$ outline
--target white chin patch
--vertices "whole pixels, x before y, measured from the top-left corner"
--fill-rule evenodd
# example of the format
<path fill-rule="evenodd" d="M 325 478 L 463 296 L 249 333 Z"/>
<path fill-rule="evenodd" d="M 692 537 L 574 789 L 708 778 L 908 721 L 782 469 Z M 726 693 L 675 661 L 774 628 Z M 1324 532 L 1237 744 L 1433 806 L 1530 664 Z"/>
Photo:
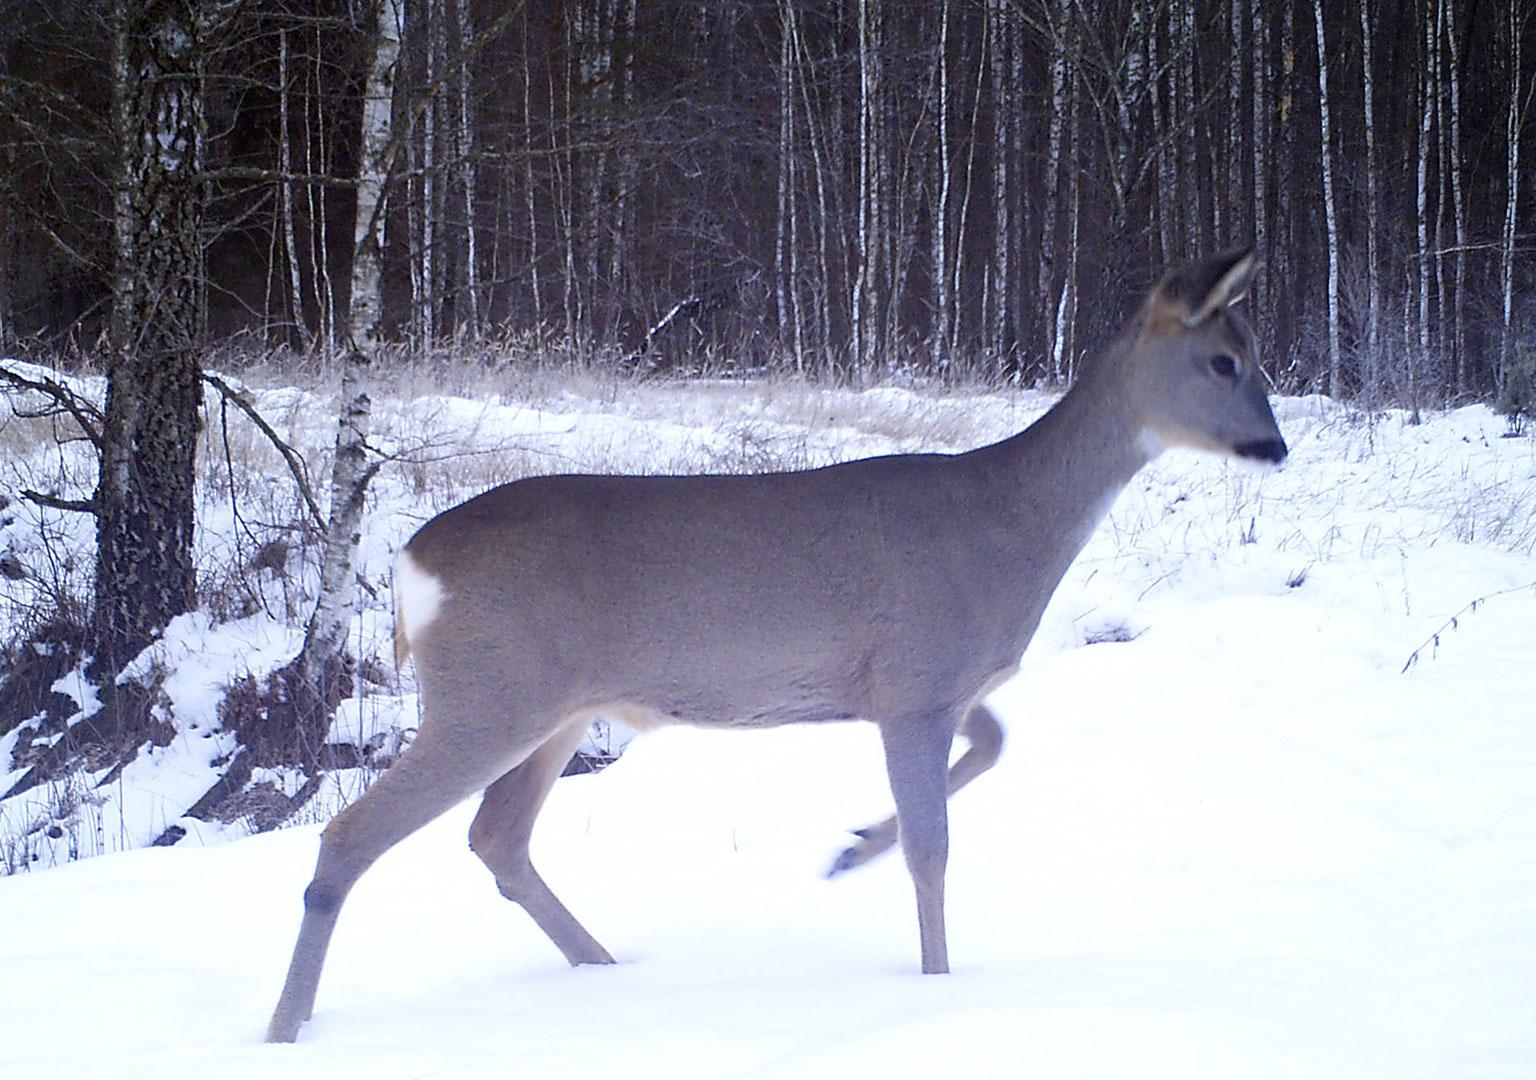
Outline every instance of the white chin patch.
<path fill-rule="evenodd" d="M 424 569 L 413 559 L 408 550 L 400 552 L 395 568 L 394 585 L 398 607 L 408 640 L 415 639 L 419 633 L 432 623 L 438 615 L 445 595 L 441 580 Z"/>

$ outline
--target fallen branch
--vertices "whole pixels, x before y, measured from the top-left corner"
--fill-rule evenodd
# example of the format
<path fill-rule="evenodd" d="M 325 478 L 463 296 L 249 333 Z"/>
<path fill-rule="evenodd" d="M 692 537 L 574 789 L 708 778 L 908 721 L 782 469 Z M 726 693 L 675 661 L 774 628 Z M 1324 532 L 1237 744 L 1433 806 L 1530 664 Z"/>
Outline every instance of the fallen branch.
<path fill-rule="evenodd" d="M 635 351 L 624 358 L 623 362 L 626 367 L 634 367 L 639 365 L 657 337 L 680 315 L 698 308 L 702 303 L 701 298 L 694 296 L 678 302 L 654 325 L 649 329 Z M 654 369 L 655 365 L 653 360 L 646 367 Z"/>

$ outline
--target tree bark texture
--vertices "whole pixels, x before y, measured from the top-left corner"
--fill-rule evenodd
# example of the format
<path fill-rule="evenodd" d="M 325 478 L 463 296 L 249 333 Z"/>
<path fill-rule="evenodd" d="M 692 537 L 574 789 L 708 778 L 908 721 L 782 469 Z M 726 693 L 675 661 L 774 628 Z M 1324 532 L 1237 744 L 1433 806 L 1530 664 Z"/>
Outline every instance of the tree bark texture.
<path fill-rule="evenodd" d="M 192 0 L 121 0 L 113 12 L 113 108 L 118 138 L 113 204 L 114 264 L 108 382 L 99 478 L 94 498 L 97 522 L 97 556 L 91 649 L 99 668 L 115 672 L 148 644 L 178 615 L 190 609 L 196 596 L 193 554 L 195 455 L 202 397 L 200 374 L 203 188 L 198 175 L 202 120 L 199 86 L 199 5 Z"/>

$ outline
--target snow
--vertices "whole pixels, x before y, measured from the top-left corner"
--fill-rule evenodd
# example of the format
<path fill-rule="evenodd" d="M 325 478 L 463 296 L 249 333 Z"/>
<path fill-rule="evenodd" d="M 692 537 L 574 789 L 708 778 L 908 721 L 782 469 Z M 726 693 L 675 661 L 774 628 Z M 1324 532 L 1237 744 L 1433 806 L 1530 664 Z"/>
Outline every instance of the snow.
<path fill-rule="evenodd" d="M 1276 402 L 1294 458 L 1272 473 L 1171 453 L 1132 482 L 1064 582 L 1018 675 L 990 698 L 1010 737 L 999 765 L 952 801 L 948 913 L 952 975 L 920 976 L 911 886 L 897 854 L 829 882 L 821 876 L 855 827 L 883 818 L 890 804 L 874 729 L 842 724 L 752 732 L 667 729 L 642 736 L 605 772 L 559 781 L 540 820 L 533 855 L 546 879 L 620 963 L 572 971 L 521 910 L 503 900 L 465 842 L 471 801 L 388 852 L 352 892 L 331 949 L 314 1016 L 293 1047 L 260 1043 L 284 973 L 317 845 L 318 824 L 237 840 L 241 828 L 197 824 L 176 848 L 129 851 L 0 880 L 0 1074 L 22 1077 L 560 1077 L 688 1078 L 949 1075 L 969 1077 L 1530 1078 L 1536 1066 L 1536 442 L 1499 438 L 1504 421 L 1478 406 L 1429 416 L 1421 427 L 1307 398 Z M 465 424 L 578 469 L 594 445 L 633 468 L 693 461 L 782 438 L 810 461 L 912 446 L 866 419 L 873 408 L 928 409 L 910 390 L 828 395 L 808 426 L 783 402 L 708 403 L 569 400 L 538 407 L 442 398 L 402 407 L 398 438 L 431 438 Z M 217 672 L 269 670 L 298 643 L 268 615 L 219 624 L 188 616 L 162 642 L 178 741 L 122 773 L 114 827 L 131 831 L 153 795 L 163 828 L 217 753 Z M 356 699 L 337 713 L 332 739 L 377 745 L 417 722 L 409 678 L 397 695 Z M 370 511 L 363 574 L 386 582 L 391 551 L 429 511 L 400 487 Z M 955 405 L 996 435 L 1038 413 L 1045 399 L 999 397 Z M 388 655 L 387 588 L 360 617 L 357 635 Z M 366 776 L 337 774 L 319 802 L 354 799 Z M 260 777 L 291 791 L 293 776 Z"/>

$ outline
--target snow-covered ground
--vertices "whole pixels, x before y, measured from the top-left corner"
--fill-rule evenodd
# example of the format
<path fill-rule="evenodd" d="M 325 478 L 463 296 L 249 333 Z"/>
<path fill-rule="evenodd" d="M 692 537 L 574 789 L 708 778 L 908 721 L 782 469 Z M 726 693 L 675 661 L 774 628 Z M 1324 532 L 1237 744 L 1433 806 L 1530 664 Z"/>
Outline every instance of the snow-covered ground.
<path fill-rule="evenodd" d="M 1499 438 L 1504 422 L 1479 406 L 1431 416 L 1417 428 L 1393 413 L 1372 421 L 1318 398 L 1276 402 L 1294 457 L 1274 474 L 1173 454 L 1136 478 L 1062 585 L 1019 675 L 991 699 L 1010 734 L 1001 764 L 954 800 L 948 899 L 952 976 L 919 976 L 912 892 L 898 855 L 828 883 L 820 876 L 852 828 L 885 815 L 889 803 L 874 729 L 850 724 L 755 733 L 666 730 L 641 738 L 606 772 L 560 781 L 541 818 L 533 852 L 547 880 L 621 963 L 572 971 L 521 911 L 503 900 L 463 839 L 474 804 L 465 804 L 386 855 L 351 894 L 330 954 L 314 1018 L 293 1047 L 259 1042 L 287 961 L 317 843 L 318 825 L 220 843 L 241 830 L 177 819 L 212 758 L 211 671 L 268 668 L 292 643 L 276 618 L 187 619 L 166 646 L 189 659 L 169 694 L 199 723 L 144 766 L 139 793 L 100 803 L 129 842 L 152 798 L 156 827 L 180 820 L 192 829 L 178 847 L 118 853 L 0 881 L 0 1075 L 22 1077 L 658 1077 L 827 1077 L 1528 1078 L 1536 1074 L 1536 442 Z M 390 411 L 399 439 L 471 427 L 555 468 L 605 463 L 655 469 L 838 457 L 1002 435 L 1048 404 L 1039 394 L 931 401 L 903 390 L 781 398 L 749 388 L 667 388 L 604 401 L 588 396 L 527 406 L 425 398 Z M 458 464 L 457 487 L 389 479 L 370 519 L 364 575 L 385 582 L 390 552 L 426 513 L 488 482 L 497 458 Z M 337 722 L 359 739 L 412 719 L 409 680 L 395 697 L 356 703 Z M 387 641 L 387 590 L 358 620 L 358 641 Z M 235 534 L 213 520 L 206 544 Z"/>

